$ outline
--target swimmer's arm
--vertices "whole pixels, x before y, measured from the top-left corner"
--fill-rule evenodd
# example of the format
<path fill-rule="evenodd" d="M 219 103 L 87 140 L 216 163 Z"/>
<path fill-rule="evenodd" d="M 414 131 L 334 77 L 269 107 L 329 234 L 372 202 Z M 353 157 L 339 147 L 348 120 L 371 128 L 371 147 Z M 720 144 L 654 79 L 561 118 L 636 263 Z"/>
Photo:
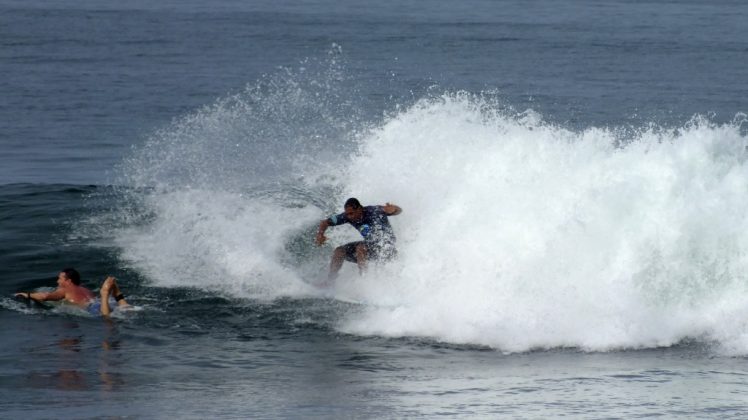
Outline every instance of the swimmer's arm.
<path fill-rule="evenodd" d="M 57 301 L 65 299 L 65 294 L 64 290 L 58 289 L 50 293 L 42 292 L 31 292 L 17 293 L 16 296 L 25 297 L 38 301 Z"/>
<path fill-rule="evenodd" d="M 389 216 L 393 216 L 398 215 L 402 212 L 402 210 L 399 206 L 392 204 L 388 202 L 383 207 L 382 205 L 383 212 Z"/>

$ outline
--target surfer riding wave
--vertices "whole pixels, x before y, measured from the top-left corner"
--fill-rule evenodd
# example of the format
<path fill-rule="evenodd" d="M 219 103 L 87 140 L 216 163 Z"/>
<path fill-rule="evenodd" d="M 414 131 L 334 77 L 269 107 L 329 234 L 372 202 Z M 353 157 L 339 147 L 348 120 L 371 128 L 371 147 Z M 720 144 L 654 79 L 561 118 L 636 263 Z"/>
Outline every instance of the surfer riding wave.
<path fill-rule="evenodd" d="M 380 261 L 388 261 L 397 255 L 395 235 L 387 217 L 401 214 L 402 208 L 388 202 L 384 205 L 370 206 L 362 206 L 357 198 L 349 198 L 344 205 L 344 212 L 330 217 L 321 221 L 316 237 L 316 245 L 322 245 L 327 239 L 324 234 L 328 227 L 348 223 L 357 229 L 362 236 L 364 240 L 348 243 L 336 248 L 331 259 L 330 268 L 328 279 L 333 281 L 336 277 L 345 260 L 358 264 L 360 273 L 365 272 L 369 260 Z"/>

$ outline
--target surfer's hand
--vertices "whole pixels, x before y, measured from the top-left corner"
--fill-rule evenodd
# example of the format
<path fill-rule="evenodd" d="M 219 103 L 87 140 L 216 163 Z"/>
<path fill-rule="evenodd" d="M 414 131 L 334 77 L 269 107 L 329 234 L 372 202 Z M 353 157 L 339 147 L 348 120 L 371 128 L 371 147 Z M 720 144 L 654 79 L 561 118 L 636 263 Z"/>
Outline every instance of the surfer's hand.
<path fill-rule="evenodd" d="M 325 235 L 322 233 L 317 233 L 316 238 L 316 243 L 317 245 L 321 245 L 325 243 L 327 239 Z"/>
<path fill-rule="evenodd" d="M 388 215 L 395 215 L 399 214 L 402 210 L 401 208 L 396 205 L 395 205 L 388 202 L 383 206 L 382 207 L 383 211 Z"/>

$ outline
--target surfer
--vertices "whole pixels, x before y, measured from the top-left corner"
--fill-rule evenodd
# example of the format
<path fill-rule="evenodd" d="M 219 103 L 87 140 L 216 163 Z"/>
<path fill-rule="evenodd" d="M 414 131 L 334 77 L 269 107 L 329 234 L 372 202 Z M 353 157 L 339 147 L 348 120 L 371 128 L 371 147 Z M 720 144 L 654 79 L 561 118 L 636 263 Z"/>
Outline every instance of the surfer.
<path fill-rule="evenodd" d="M 344 205 L 344 212 L 330 217 L 321 221 L 316 236 L 316 245 L 322 245 L 327 239 L 324 234 L 328 227 L 349 223 L 357 229 L 362 236 L 363 240 L 345 244 L 335 249 L 331 260 L 328 280 L 334 280 L 345 260 L 356 263 L 361 274 L 365 271 L 369 260 L 386 261 L 395 257 L 397 252 L 395 247 L 396 237 L 387 217 L 400 214 L 403 209 L 389 202 L 382 206 L 362 206 L 357 198 L 349 198 Z"/>
<path fill-rule="evenodd" d="M 86 310 L 93 315 L 101 315 L 108 316 L 113 310 L 109 301 L 110 296 L 114 298 L 118 307 L 129 306 L 119 288 L 114 277 L 108 276 L 102 284 L 100 291 L 100 298 L 96 298 L 92 291 L 80 285 L 81 281 L 79 272 L 72 268 L 66 268 L 59 273 L 57 279 L 58 288 L 51 292 L 28 292 L 16 293 L 15 297 L 22 297 L 39 302 L 48 301 L 64 301 Z"/>

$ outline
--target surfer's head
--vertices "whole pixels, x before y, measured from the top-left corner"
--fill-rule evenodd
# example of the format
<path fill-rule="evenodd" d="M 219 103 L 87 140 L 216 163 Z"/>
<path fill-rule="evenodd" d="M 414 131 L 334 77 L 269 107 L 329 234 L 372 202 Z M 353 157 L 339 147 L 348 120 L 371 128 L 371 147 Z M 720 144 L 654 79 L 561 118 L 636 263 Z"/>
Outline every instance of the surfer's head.
<path fill-rule="evenodd" d="M 58 278 L 58 283 L 65 280 L 69 280 L 75 285 L 80 285 L 81 281 L 79 272 L 73 268 L 65 268 L 59 273 Z"/>
<path fill-rule="evenodd" d="M 349 198 L 344 205 L 344 209 L 346 217 L 349 220 L 356 221 L 360 220 L 363 216 L 363 208 L 361 204 L 358 199 L 354 198 Z"/>

